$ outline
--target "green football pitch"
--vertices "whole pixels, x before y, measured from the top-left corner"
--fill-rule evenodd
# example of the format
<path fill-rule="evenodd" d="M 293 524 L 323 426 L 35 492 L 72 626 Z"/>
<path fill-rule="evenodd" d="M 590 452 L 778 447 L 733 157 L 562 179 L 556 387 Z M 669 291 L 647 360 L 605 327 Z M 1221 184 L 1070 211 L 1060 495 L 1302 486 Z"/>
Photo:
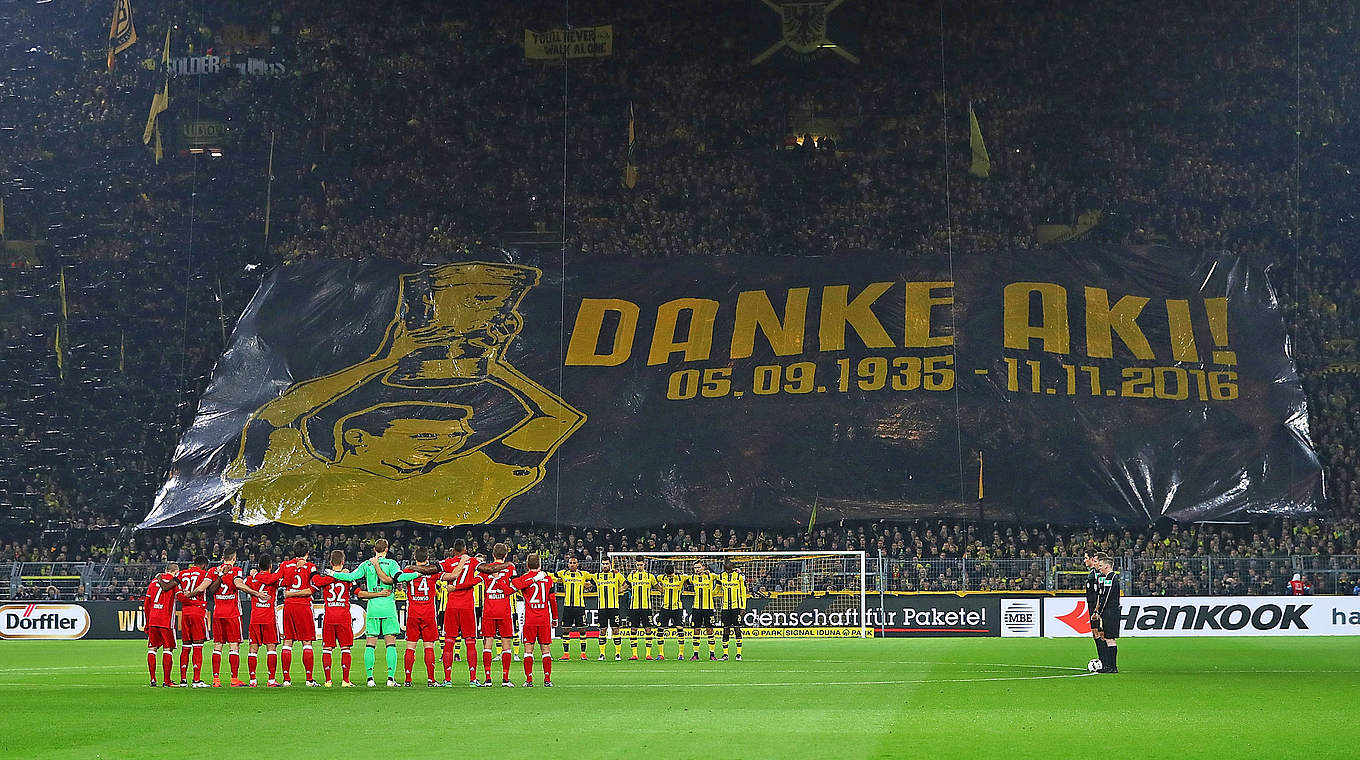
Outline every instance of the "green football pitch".
<path fill-rule="evenodd" d="M 504 758 L 844 758 L 877 757 L 1059 758 L 1128 757 L 1354 758 L 1360 755 L 1360 639 L 1354 638 L 1124 639 L 1118 675 L 1085 675 L 1084 663 L 1094 655 L 1090 641 L 1020 639 L 747 640 L 744 662 L 604 662 L 576 660 L 554 662 L 555 688 L 426 689 L 419 657 L 416 688 L 304 689 L 297 658 L 293 689 L 150 689 L 146 684 L 144 644 L 112 641 L 0 643 L 0 758 L 360 757 L 481 756 Z M 524 678 L 518 662 L 511 669 L 517 686 Z M 455 680 L 461 683 L 467 671 L 455 662 Z M 355 656 L 362 684 L 362 649 Z"/>

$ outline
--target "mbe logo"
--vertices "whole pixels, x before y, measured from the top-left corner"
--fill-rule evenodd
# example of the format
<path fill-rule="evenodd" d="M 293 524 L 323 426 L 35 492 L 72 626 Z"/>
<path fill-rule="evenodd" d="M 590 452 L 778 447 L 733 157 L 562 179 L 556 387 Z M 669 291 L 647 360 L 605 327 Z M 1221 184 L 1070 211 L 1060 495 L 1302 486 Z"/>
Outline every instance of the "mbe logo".
<path fill-rule="evenodd" d="M 1005 637 L 1032 637 L 1040 635 L 1041 617 L 1039 599 L 1010 599 L 1001 601 L 1001 635 Z"/>

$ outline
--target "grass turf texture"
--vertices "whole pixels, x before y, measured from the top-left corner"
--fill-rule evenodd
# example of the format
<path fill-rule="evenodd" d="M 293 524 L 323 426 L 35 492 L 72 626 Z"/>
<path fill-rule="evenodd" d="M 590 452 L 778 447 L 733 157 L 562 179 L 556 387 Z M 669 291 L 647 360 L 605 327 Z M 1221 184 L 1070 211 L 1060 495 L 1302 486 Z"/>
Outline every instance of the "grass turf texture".
<path fill-rule="evenodd" d="M 296 656 L 292 689 L 150 689 L 146 684 L 145 645 L 128 641 L 0 642 L 0 712 L 5 716 L 0 758 L 185 758 L 220 756 L 229 748 L 251 755 L 266 747 L 270 757 L 353 757 L 365 746 L 380 746 L 386 755 L 489 753 L 498 758 L 794 758 L 923 757 L 1090 758 L 1114 753 L 1137 758 L 1246 757 L 1356 757 L 1360 731 L 1353 714 L 1360 701 L 1360 638 L 1124 639 L 1119 676 L 1081 675 L 1094 650 L 1088 640 L 985 639 L 747 640 L 744 662 L 597 662 L 592 640 L 588 660 L 554 661 L 555 688 L 524 689 L 521 664 L 511 666 L 516 689 L 470 689 L 464 663 L 456 662 L 454 689 L 427 689 L 419 656 L 413 689 L 306 689 Z M 356 649 L 354 681 L 363 684 L 362 647 Z M 210 654 L 205 652 L 204 677 L 210 680 Z M 376 676 L 385 668 L 380 648 Z"/>

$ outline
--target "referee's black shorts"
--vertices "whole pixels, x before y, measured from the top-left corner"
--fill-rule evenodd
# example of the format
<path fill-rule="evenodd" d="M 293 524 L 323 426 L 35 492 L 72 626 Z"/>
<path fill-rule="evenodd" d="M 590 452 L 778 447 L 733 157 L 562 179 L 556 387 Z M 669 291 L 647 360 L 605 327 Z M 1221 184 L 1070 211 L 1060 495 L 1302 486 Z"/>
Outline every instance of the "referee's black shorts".
<path fill-rule="evenodd" d="M 1114 610 L 1107 614 L 1101 613 L 1101 620 L 1102 625 L 1101 630 L 1104 639 L 1117 639 L 1120 635 L 1120 614 L 1119 610 Z"/>
<path fill-rule="evenodd" d="M 723 609 L 721 615 L 721 625 L 724 627 L 741 627 L 741 614 L 744 610 L 730 609 Z"/>
<path fill-rule="evenodd" d="M 585 623 L 585 608 L 582 606 L 564 606 L 562 609 L 562 617 L 561 626 L 567 628 L 573 628 L 584 627 Z"/>

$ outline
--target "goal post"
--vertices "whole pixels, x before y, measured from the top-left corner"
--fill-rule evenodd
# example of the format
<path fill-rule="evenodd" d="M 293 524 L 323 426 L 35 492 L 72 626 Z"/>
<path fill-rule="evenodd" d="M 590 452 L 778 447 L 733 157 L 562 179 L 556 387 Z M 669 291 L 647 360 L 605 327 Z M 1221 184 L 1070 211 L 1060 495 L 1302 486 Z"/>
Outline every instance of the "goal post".
<path fill-rule="evenodd" d="M 692 575 L 694 562 L 701 562 L 713 573 L 721 573 L 726 560 L 732 560 L 737 571 L 745 576 L 749 597 L 774 614 L 793 613 L 814 598 L 825 605 L 833 614 L 856 610 L 852 618 L 856 624 L 844 626 L 805 626 L 857 630 L 859 639 L 868 637 L 870 629 L 867 619 L 868 579 L 866 553 L 861 551 L 803 552 L 798 551 L 662 552 L 620 551 L 607 554 L 616 571 L 626 574 L 635 570 L 637 560 L 645 561 L 648 573 L 660 575 L 672 570 L 681 575 Z M 843 629 L 839 635 L 854 635 Z"/>

